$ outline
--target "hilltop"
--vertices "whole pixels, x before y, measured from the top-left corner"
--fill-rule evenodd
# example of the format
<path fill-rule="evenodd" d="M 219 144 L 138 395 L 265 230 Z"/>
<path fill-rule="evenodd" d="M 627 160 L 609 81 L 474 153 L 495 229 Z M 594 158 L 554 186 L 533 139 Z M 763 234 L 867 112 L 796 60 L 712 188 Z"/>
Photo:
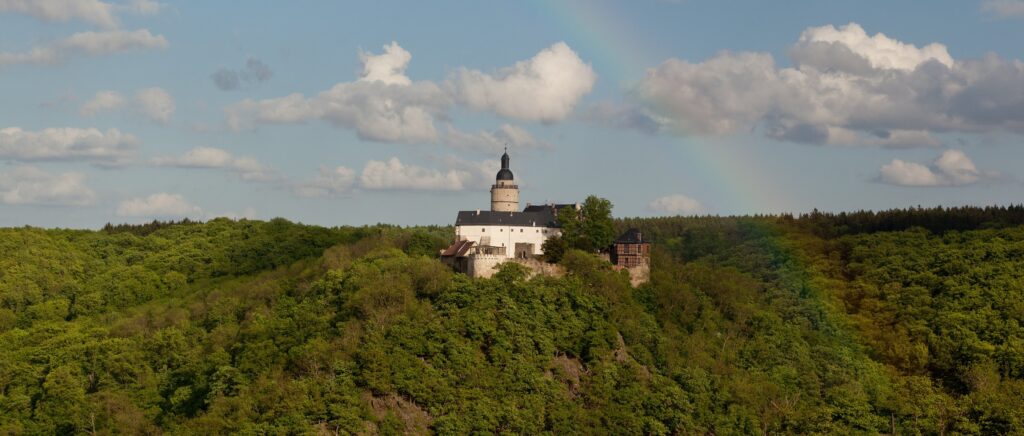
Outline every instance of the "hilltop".
<path fill-rule="evenodd" d="M 143 226 L 110 226 L 98 231 L 9 228 L 0 230 L 0 434 L 64 434 L 94 432 L 215 434 L 228 432 L 328 434 L 465 433 L 471 432 L 652 434 L 848 433 L 1020 433 L 1024 427 L 1024 238 L 1024 208 L 917 209 L 872 213 L 742 217 L 642 218 L 617 220 L 618 229 L 637 227 L 654 243 L 650 282 L 634 289 L 625 275 L 590 253 L 569 250 L 561 260 L 567 276 L 526 278 L 525 271 L 509 262 L 490 279 L 469 279 L 438 262 L 436 252 L 451 240 L 451 228 L 382 226 L 327 228 L 295 224 L 284 220 L 159 223 Z"/>

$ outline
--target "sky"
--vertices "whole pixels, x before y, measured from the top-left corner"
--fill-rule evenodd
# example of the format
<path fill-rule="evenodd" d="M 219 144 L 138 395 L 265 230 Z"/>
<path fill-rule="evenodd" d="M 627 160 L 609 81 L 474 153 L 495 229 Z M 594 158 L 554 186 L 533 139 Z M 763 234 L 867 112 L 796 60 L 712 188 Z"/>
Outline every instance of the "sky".
<path fill-rule="evenodd" d="M 0 0 L 0 226 L 97 228 L 107 223 L 141 223 L 156 219 L 275 218 L 328 226 L 385 223 L 405 225 L 450 224 L 459 210 L 486 209 L 502 149 L 507 146 L 522 203 L 572 203 L 593 194 L 613 201 L 615 216 L 722 215 L 1024 203 L 1024 0 L 771 2 L 687 0 L 433 1 L 330 2 L 95 0 Z"/>

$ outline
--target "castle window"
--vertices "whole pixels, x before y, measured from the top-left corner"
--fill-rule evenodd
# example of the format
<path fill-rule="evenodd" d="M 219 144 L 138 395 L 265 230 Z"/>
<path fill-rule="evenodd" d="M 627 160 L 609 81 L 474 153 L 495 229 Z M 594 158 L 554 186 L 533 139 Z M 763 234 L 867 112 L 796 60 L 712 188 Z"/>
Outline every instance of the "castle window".
<path fill-rule="evenodd" d="M 486 232 L 486 228 L 482 228 L 481 231 L 482 232 Z"/>
<path fill-rule="evenodd" d="M 520 229 L 520 233 L 523 233 L 523 229 Z"/>

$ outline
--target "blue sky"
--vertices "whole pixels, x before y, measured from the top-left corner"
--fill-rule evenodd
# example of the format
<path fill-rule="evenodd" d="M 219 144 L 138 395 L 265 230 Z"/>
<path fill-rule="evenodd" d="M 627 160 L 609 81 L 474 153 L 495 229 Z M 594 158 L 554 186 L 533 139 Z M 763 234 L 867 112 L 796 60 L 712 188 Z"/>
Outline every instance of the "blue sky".
<path fill-rule="evenodd" d="M 877 209 L 913 206 L 1024 203 L 1024 146 L 1024 2 L 1016 0 L 961 1 L 813 2 L 608 1 L 294 2 L 155 2 L 151 0 L 0 0 L 0 226 L 97 227 L 106 223 L 223 216 L 288 219 L 321 225 L 451 223 L 457 210 L 485 208 L 502 146 L 508 143 L 523 202 L 576 202 L 591 194 L 611 199 L 617 216 L 732 214 Z"/>

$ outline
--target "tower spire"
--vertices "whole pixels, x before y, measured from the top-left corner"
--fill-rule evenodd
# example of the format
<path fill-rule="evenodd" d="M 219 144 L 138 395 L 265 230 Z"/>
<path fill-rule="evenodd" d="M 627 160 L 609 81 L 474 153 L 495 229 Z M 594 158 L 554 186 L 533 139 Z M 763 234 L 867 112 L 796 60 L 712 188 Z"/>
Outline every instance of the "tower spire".
<path fill-rule="evenodd" d="M 515 183 L 513 173 L 509 168 L 510 158 L 507 152 L 507 143 L 505 143 L 505 153 L 501 156 L 501 167 L 496 176 L 496 180 L 491 190 L 492 211 L 511 212 L 518 210 L 518 187 Z"/>

